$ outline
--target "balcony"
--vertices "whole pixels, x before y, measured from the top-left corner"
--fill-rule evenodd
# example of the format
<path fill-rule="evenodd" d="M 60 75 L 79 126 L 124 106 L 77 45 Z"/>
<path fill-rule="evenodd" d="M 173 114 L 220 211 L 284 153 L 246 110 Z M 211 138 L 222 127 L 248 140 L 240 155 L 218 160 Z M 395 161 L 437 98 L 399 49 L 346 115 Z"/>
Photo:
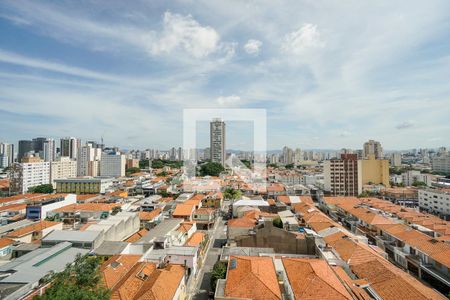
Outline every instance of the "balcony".
<path fill-rule="evenodd" d="M 420 264 L 420 268 L 427 273 L 444 284 L 448 287 L 450 287 L 450 280 L 448 275 L 444 274 L 438 270 L 434 268 L 434 266 L 430 264 Z"/>

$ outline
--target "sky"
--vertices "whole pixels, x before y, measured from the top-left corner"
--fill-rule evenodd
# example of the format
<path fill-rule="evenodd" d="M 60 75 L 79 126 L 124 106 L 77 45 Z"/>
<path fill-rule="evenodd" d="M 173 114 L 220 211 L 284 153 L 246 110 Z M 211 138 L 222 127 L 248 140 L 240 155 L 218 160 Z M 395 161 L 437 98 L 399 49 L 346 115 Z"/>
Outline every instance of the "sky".
<path fill-rule="evenodd" d="M 367 1 L 353 0 L 332 1 L 308 0 L 285 1 L 277 0 L 218 1 L 214 0 L 144 1 L 38 1 L 5 0 L 0 3 L 0 141 L 9 142 L 41 136 L 55 137 L 74 136 L 87 140 L 104 138 L 106 144 L 132 149 L 156 148 L 165 149 L 182 145 L 183 109 L 202 108 L 258 108 L 267 110 L 267 149 L 280 149 L 285 145 L 307 149 L 361 148 L 363 143 L 369 139 L 379 140 L 386 150 L 450 146 L 450 0 Z M 248 150 L 252 147 L 252 126 L 244 122 L 230 122 L 227 126 L 227 148 Z M 206 122 L 200 131 L 207 132 L 209 126 Z"/>

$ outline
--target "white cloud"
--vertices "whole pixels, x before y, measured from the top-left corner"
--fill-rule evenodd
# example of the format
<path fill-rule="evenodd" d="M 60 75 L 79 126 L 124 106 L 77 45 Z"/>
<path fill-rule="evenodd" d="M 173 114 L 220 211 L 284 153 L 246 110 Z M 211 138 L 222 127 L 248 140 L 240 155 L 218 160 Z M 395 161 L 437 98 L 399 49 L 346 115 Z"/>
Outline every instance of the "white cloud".
<path fill-rule="evenodd" d="M 237 106 L 243 102 L 241 99 L 241 97 L 236 95 L 232 95 L 230 96 L 221 96 L 217 98 L 217 103 L 221 106 L 228 106 L 226 107 L 233 106 Z"/>
<path fill-rule="evenodd" d="M 261 46 L 262 46 L 262 42 L 258 40 L 253 39 L 249 39 L 245 45 L 244 44 L 244 49 L 248 54 L 257 55 L 259 54 Z"/>
<path fill-rule="evenodd" d="M 325 46 L 325 43 L 321 40 L 321 36 L 319 30 L 317 29 L 317 25 L 307 23 L 305 24 L 297 30 L 286 35 L 285 34 L 284 40 L 282 46 L 282 50 L 289 53 L 296 54 L 300 54 L 309 49 L 316 48 L 321 48 Z"/>
<path fill-rule="evenodd" d="M 177 14 L 173 14 L 167 11 L 164 15 L 163 25 L 164 27 L 157 39 L 150 44 L 150 52 L 153 54 L 170 53 L 175 50 L 182 49 L 189 53 L 193 56 L 199 58 L 204 57 L 217 50 L 220 38 L 216 30 L 208 26 L 201 26 L 197 21 L 193 19 L 191 15 L 185 16 Z"/>
<path fill-rule="evenodd" d="M 402 129 L 407 129 L 413 127 L 415 125 L 414 122 L 410 121 L 405 121 L 401 123 L 396 126 L 396 128 L 401 130 Z"/>

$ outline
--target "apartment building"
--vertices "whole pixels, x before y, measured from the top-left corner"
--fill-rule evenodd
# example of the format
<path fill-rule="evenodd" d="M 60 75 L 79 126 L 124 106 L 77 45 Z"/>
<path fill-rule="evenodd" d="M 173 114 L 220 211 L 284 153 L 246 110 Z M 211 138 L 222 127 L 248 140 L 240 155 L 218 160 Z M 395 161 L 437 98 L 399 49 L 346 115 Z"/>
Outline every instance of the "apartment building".
<path fill-rule="evenodd" d="M 58 160 L 51 162 L 50 169 L 50 180 L 54 187 L 55 188 L 56 188 L 56 184 L 54 180 L 58 179 L 69 178 L 73 178 L 77 177 L 77 161 L 73 160 L 68 157 L 60 157 Z"/>
<path fill-rule="evenodd" d="M 226 157 L 226 148 L 225 144 L 226 142 L 225 127 L 225 123 L 220 119 L 214 119 L 210 124 L 210 158 L 212 162 L 216 162 L 224 165 Z"/>
<path fill-rule="evenodd" d="M 102 153 L 101 157 L 100 166 L 100 175 L 102 176 L 121 177 L 125 176 L 125 174 L 126 160 L 125 155 L 118 153 Z"/>
<path fill-rule="evenodd" d="M 384 159 L 376 159 L 374 154 L 370 154 L 366 156 L 366 159 L 361 160 L 362 178 L 362 185 L 371 184 L 381 184 L 385 186 L 385 187 L 389 187 L 389 161 Z"/>
<path fill-rule="evenodd" d="M 450 220 L 450 189 L 446 189 L 429 189 L 419 190 L 418 193 L 419 205 L 420 209 L 433 214 L 437 215 L 446 220 Z"/>
<path fill-rule="evenodd" d="M 374 155 L 376 159 L 382 159 L 384 155 L 383 152 L 382 146 L 381 146 L 380 142 L 372 140 L 367 141 L 369 142 L 364 143 L 363 148 L 363 157 L 367 157 L 369 155 Z"/>
<path fill-rule="evenodd" d="M 42 159 L 35 157 L 28 157 L 22 159 L 22 163 L 16 163 L 12 165 L 10 173 L 10 184 L 11 192 L 21 193 L 25 193 L 31 188 L 39 185 L 46 184 L 50 184 L 50 163 L 42 161 Z"/>
<path fill-rule="evenodd" d="M 81 147 L 78 153 L 77 162 L 77 176 L 100 176 L 99 167 L 99 162 L 101 158 L 101 148 L 97 148 L 93 144 L 89 144 L 89 143 Z"/>
<path fill-rule="evenodd" d="M 450 155 L 446 154 L 442 154 L 444 155 L 433 157 L 432 160 L 432 170 L 436 172 L 446 173 L 450 173 Z"/>
<path fill-rule="evenodd" d="M 0 143 L 0 168 L 4 168 L 8 167 L 14 163 L 14 144 Z"/>
<path fill-rule="evenodd" d="M 330 194 L 335 196 L 339 195 L 344 196 L 358 196 L 362 191 L 362 164 L 358 159 L 357 154 L 341 154 L 340 159 L 335 159 L 324 161 L 324 187 L 326 191 L 330 192 Z"/>
<path fill-rule="evenodd" d="M 60 155 L 66 157 L 68 157 L 72 159 L 77 159 L 78 154 L 79 150 L 81 147 L 81 140 L 73 137 L 65 137 L 67 138 L 62 138 L 60 141 Z"/>

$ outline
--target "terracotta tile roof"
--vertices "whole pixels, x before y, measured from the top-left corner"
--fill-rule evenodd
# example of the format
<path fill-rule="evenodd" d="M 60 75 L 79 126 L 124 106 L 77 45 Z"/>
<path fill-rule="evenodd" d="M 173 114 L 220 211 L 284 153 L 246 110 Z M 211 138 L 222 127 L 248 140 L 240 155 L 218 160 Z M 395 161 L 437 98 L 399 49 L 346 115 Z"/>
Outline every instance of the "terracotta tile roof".
<path fill-rule="evenodd" d="M 186 241 L 185 246 L 199 246 L 203 241 L 205 237 L 205 233 L 197 231 Z"/>
<path fill-rule="evenodd" d="M 273 184 L 275 185 L 271 185 L 267 187 L 267 192 L 281 192 L 285 191 L 285 189 L 284 185 L 280 184 Z"/>
<path fill-rule="evenodd" d="M 287 274 L 288 279 L 293 291 L 295 300 L 306 299 L 304 300 L 334 299 L 339 300 L 352 299 L 352 297 L 338 278 L 334 272 L 325 260 L 317 259 L 291 258 L 283 258 L 282 261 Z"/>
<path fill-rule="evenodd" d="M 141 255 L 115 255 L 110 258 L 101 265 L 100 270 L 103 277 L 103 281 L 108 289 L 113 289 L 117 283 L 121 280 L 121 278 L 125 276 L 138 261 L 141 257 Z"/>
<path fill-rule="evenodd" d="M 25 210 L 27 205 L 25 204 L 9 204 L 11 205 L 0 206 L 0 211 L 16 211 Z"/>
<path fill-rule="evenodd" d="M 225 297 L 240 298 L 244 298 L 258 300 L 262 299 L 266 300 L 275 299 L 282 299 L 275 269 L 272 258 L 268 257 L 235 256 L 231 256 L 229 261 L 224 294 L 225 292 Z"/>
<path fill-rule="evenodd" d="M 179 225 L 181 226 L 176 230 L 184 233 L 185 233 L 189 231 L 193 226 L 194 223 L 192 222 L 183 222 Z"/>
<path fill-rule="evenodd" d="M 241 228 L 252 228 L 256 225 L 256 221 L 253 219 L 245 217 L 241 217 L 243 218 L 232 219 L 228 221 L 228 227 L 234 228 L 232 227 Z"/>
<path fill-rule="evenodd" d="M 144 229 L 139 230 L 139 231 L 131 236 L 125 240 L 125 242 L 132 243 L 136 242 L 137 241 L 144 236 L 149 232 L 149 230 L 144 228 Z"/>
<path fill-rule="evenodd" d="M 194 214 L 203 215 L 209 215 L 214 213 L 215 211 L 215 209 L 211 208 L 207 208 L 201 207 L 203 208 L 196 209 L 194 212 Z"/>
<path fill-rule="evenodd" d="M 7 238 L 0 238 L 0 249 L 1 249 L 7 246 L 12 245 L 15 241 L 11 239 Z"/>
<path fill-rule="evenodd" d="M 192 198 L 188 200 L 183 203 L 184 204 L 188 205 L 199 206 L 201 204 L 202 200 L 198 199 L 194 199 Z"/>
<path fill-rule="evenodd" d="M 183 204 L 178 204 L 175 209 L 172 215 L 175 217 L 184 217 L 191 216 L 193 212 L 194 208 L 194 206 L 193 205 Z"/>
<path fill-rule="evenodd" d="M 43 221 L 23 227 L 8 233 L 5 237 L 13 238 L 17 238 L 29 234 L 33 232 L 41 231 L 44 229 L 60 224 L 60 222 L 56 222 L 43 220 Z"/>
<path fill-rule="evenodd" d="M 159 215 L 161 214 L 161 209 L 159 208 L 157 208 L 150 212 L 139 212 L 139 216 L 140 220 L 149 221 L 151 221 Z"/>
<path fill-rule="evenodd" d="M 77 195 L 76 197 L 77 199 L 75 200 L 82 202 L 84 202 L 89 199 L 94 198 L 100 195 L 98 194 L 85 194 L 81 195 Z"/>
<path fill-rule="evenodd" d="M 111 292 L 111 299 L 130 300 L 134 299 L 165 300 L 173 299 L 176 291 L 180 285 L 185 272 L 184 268 L 179 265 L 169 265 L 163 269 L 157 269 L 155 264 L 151 263 L 139 262 L 125 275 Z"/>

